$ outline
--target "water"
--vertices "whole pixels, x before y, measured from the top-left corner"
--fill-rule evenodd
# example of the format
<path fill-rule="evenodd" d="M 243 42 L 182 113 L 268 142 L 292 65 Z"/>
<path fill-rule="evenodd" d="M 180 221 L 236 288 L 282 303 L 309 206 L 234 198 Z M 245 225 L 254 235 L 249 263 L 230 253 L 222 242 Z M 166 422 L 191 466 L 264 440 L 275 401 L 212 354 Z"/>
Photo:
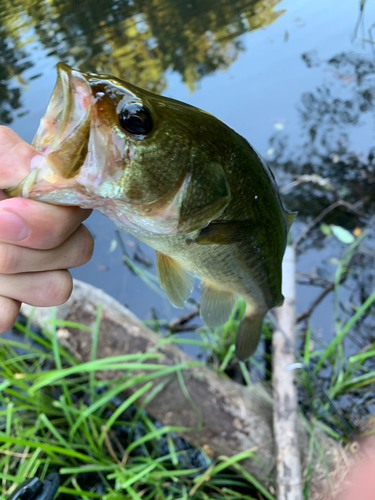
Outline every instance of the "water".
<path fill-rule="evenodd" d="M 64 61 L 84 71 L 108 72 L 136 84 L 202 108 L 218 117 L 245 137 L 270 163 L 281 187 L 301 176 L 316 174 L 329 179 L 328 189 L 315 183 L 304 183 L 285 191 L 284 198 L 289 209 L 300 213 L 293 227 L 293 238 L 297 237 L 307 223 L 338 199 L 342 199 L 348 204 L 329 213 L 325 222 L 339 225 L 357 233 L 367 227 L 372 229 L 353 264 L 353 273 L 341 294 L 342 314 L 348 313 L 371 293 L 375 283 L 374 262 L 375 249 L 373 223 L 375 204 L 375 129 L 374 125 L 375 87 L 375 45 L 371 43 L 372 25 L 375 21 L 375 3 L 367 1 L 356 33 L 360 1 L 246 0 L 193 0 L 189 3 L 181 0 L 126 1 L 108 0 L 64 1 L 0 0 L 0 123 L 7 124 L 27 141 L 31 141 L 55 83 L 57 61 Z M 155 293 L 123 264 L 121 250 L 112 243 L 115 239 L 114 224 L 95 212 L 86 223 L 96 239 L 94 257 L 86 266 L 72 271 L 73 276 L 98 286 L 126 305 L 142 319 L 150 319 L 154 315 L 169 319 L 181 313 L 170 305 L 164 295 Z M 331 281 L 346 246 L 333 236 L 325 237 L 318 224 L 301 243 L 297 268 L 302 273 L 315 274 Z M 311 319 L 316 337 L 330 338 L 334 325 L 332 293 L 318 306 Z M 298 284 L 297 311 L 303 312 L 321 289 L 308 284 Z M 353 337 L 358 344 L 374 341 L 373 322 L 367 319 L 360 325 L 361 341 Z M 132 237 L 123 235 L 129 254 L 133 255 L 138 245 Z M 154 263 L 153 251 L 141 243 L 140 247 Z M 200 298 L 197 289 L 193 298 Z"/>

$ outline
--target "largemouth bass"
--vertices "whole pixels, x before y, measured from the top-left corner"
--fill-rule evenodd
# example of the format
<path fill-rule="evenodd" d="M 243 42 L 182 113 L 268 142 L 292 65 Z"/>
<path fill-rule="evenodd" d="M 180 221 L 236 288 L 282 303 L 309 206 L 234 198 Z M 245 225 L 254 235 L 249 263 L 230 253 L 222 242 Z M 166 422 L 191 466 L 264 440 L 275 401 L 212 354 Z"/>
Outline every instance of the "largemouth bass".
<path fill-rule="evenodd" d="M 236 356 L 243 361 L 256 350 L 261 334 L 263 318 L 269 309 L 282 304 L 281 283 L 281 264 L 286 245 L 288 230 L 294 216 L 284 210 L 272 172 L 245 139 L 212 115 L 184 103 L 148 92 L 111 76 L 79 72 L 60 62 L 58 66 L 58 78 L 47 109 L 32 144 L 41 153 L 40 162 L 19 186 L 8 190 L 9 196 L 22 196 L 54 204 L 71 205 L 95 209 L 107 216 L 123 229 L 155 249 L 159 281 L 173 306 L 182 307 L 192 292 L 195 276 L 200 278 L 202 287 L 200 313 L 202 320 L 210 327 L 220 326 L 228 320 L 239 294 L 246 300 L 246 312 L 240 324 L 236 340 Z"/>

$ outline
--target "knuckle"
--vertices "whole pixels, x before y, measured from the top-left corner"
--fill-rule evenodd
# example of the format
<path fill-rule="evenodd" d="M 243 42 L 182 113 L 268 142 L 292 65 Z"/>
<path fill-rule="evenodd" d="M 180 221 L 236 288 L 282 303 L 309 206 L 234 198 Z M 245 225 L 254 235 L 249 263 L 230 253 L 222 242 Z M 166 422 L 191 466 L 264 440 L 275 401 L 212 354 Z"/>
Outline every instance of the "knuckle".
<path fill-rule="evenodd" d="M 0 274 L 12 274 L 17 272 L 19 263 L 19 253 L 16 247 L 12 245 L 4 244 L 0 244 Z"/>

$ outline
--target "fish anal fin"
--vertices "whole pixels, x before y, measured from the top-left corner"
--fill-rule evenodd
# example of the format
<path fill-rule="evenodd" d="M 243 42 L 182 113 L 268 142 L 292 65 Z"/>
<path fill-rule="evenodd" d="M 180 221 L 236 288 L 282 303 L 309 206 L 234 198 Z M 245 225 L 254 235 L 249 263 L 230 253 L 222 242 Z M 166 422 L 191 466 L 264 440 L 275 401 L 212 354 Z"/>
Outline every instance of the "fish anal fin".
<path fill-rule="evenodd" d="M 164 290 L 171 303 L 176 307 L 182 308 L 184 304 L 191 294 L 194 286 L 194 276 L 185 269 L 174 259 L 160 252 L 156 251 L 156 259 L 157 271 L 160 285 Z"/>
<path fill-rule="evenodd" d="M 244 361 L 254 354 L 261 338 L 263 321 L 265 315 L 265 311 L 259 312 L 249 312 L 247 308 L 245 314 L 240 323 L 236 338 L 235 349 L 236 356 L 240 361 Z"/>
<path fill-rule="evenodd" d="M 285 215 L 287 220 L 287 227 L 288 233 L 290 229 L 292 224 L 294 221 L 297 214 L 297 212 L 288 212 L 284 210 Z"/>
<path fill-rule="evenodd" d="M 200 316 L 206 325 L 213 328 L 217 327 L 227 322 L 231 314 L 237 298 L 236 294 L 218 289 L 204 282 L 201 294 Z"/>

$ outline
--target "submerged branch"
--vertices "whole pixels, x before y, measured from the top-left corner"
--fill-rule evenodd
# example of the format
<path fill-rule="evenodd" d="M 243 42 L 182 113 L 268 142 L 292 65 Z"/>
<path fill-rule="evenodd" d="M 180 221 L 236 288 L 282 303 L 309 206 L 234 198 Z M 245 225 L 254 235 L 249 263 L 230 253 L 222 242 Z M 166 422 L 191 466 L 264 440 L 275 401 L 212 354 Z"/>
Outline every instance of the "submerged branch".
<path fill-rule="evenodd" d="M 316 217 L 308 224 L 306 226 L 300 234 L 298 235 L 293 243 L 293 247 L 296 249 L 301 241 L 305 238 L 311 229 L 317 224 L 323 220 L 326 215 L 335 209 L 341 206 L 345 207 L 349 210 L 359 215 L 364 215 L 358 209 L 358 207 L 347 202 L 343 200 L 338 200 L 330 205 L 326 208 Z"/>
<path fill-rule="evenodd" d="M 330 292 L 334 290 L 335 286 L 336 285 L 332 282 L 327 285 L 326 286 L 317 296 L 312 302 L 307 310 L 297 316 L 296 320 L 296 324 L 304 320 L 309 318 L 315 309 L 320 303 Z"/>
<path fill-rule="evenodd" d="M 197 327 L 192 326 L 188 326 L 185 324 L 189 322 L 195 317 L 199 316 L 199 308 L 195 308 L 187 313 L 181 315 L 176 318 L 172 319 L 167 325 L 169 330 L 178 332 L 181 331 L 190 331 L 196 328 Z"/>

